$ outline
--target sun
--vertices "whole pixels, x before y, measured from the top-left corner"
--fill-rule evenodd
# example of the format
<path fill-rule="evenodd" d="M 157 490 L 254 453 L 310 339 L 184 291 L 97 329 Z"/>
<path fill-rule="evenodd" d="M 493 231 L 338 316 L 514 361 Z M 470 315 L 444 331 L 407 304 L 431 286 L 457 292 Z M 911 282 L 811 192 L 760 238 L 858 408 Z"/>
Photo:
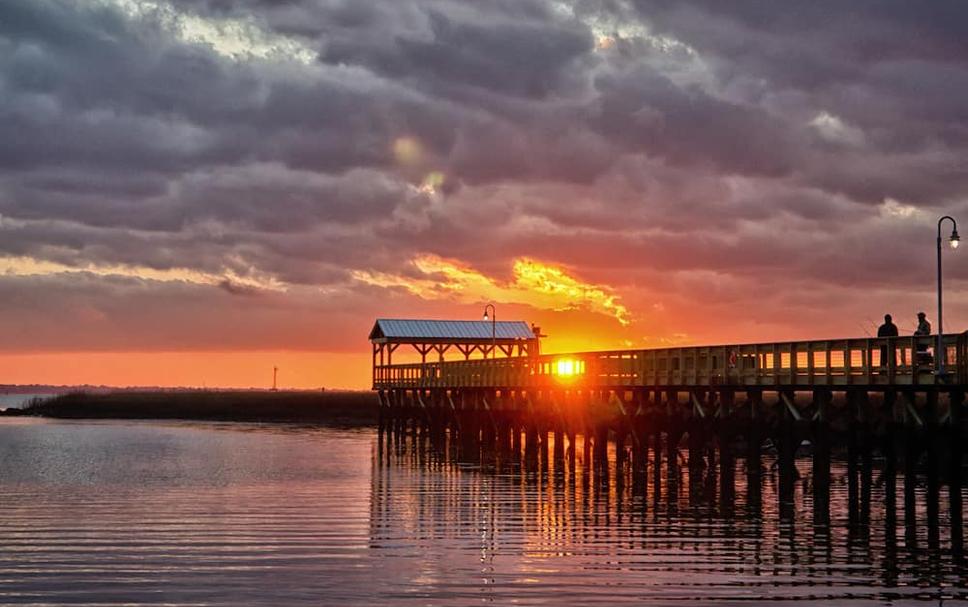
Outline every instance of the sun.
<path fill-rule="evenodd" d="M 568 358 L 559 358 L 554 363 L 554 374 L 561 380 L 566 381 L 574 378 L 584 372 L 585 362 Z"/>

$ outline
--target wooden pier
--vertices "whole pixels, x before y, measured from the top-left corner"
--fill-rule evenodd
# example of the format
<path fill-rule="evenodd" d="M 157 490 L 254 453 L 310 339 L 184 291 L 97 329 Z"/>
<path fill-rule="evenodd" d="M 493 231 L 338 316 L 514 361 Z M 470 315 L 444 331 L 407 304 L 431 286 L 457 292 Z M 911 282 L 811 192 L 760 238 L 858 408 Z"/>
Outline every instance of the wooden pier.
<path fill-rule="evenodd" d="M 416 432 L 457 444 L 463 457 L 474 461 L 489 451 L 522 451 L 527 459 L 552 445 L 554 458 L 575 457 L 580 444 L 585 461 L 605 462 L 611 450 L 620 465 L 642 470 L 677 465 L 679 449 L 687 451 L 690 465 L 700 465 L 712 451 L 723 457 L 743 456 L 750 467 L 758 469 L 764 448 L 775 450 L 780 471 L 780 496 L 792 496 L 796 457 L 811 456 L 815 505 L 829 495 L 830 455 L 833 449 L 844 453 L 851 471 L 868 466 L 875 454 L 893 468 L 902 463 L 906 475 L 927 474 L 927 516 L 936 516 L 942 484 L 947 484 L 954 544 L 962 545 L 962 481 L 965 393 L 968 388 L 968 334 L 944 335 L 944 352 L 934 353 L 937 336 L 850 339 L 551 354 L 540 354 L 536 344 L 516 350 L 528 354 L 512 356 L 514 338 L 496 339 L 487 326 L 479 326 L 476 335 L 464 338 L 461 354 L 476 346 L 485 358 L 443 361 L 444 351 L 428 349 L 433 339 L 425 336 L 398 338 L 371 333 L 374 349 L 373 386 L 380 398 L 381 428 L 391 432 Z M 414 349 L 424 354 L 420 362 L 394 364 L 382 355 L 391 347 L 424 339 Z M 947 375 L 935 373 L 935 355 L 946 356 Z M 439 360 L 427 361 L 429 351 L 437 352 Z M 853 475 L 852 498 L 859 491 Z"/>

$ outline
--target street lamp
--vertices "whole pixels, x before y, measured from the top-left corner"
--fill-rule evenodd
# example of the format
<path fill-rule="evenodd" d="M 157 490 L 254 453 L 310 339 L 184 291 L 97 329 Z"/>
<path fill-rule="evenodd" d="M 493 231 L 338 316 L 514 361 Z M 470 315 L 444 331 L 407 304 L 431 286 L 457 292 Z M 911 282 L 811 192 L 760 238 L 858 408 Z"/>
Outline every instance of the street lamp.
<path fill-rule="evenodd" d="M 488 308 L 491 311 L 490 318 L 492 325 L 492 341 L 491 358 L 495 358 L 496 330 L 496 312 L 494 304 L 488 302 L 484 309 L 483 321 L 489 321 Z"/>
<path fill-rule="evenodd" d="M 945 374 L 945 352 L 943 342 L 943 332 L 942 315 L 943 311 L 942 302 L 942 245 L 941 226 L 945 219 L 949 220 L 952 224 L 952 231 L 949 239 L 949 243 L 952 249 L 957 249 L 960 242 L 960 238 L 957 231 L 957 224 L 953 217 L 945 215 L 939 219 L 937 229 L 937 301 L 938 307 L 937 326 L 936 365 L 936 372 L 939 376 Z"/>

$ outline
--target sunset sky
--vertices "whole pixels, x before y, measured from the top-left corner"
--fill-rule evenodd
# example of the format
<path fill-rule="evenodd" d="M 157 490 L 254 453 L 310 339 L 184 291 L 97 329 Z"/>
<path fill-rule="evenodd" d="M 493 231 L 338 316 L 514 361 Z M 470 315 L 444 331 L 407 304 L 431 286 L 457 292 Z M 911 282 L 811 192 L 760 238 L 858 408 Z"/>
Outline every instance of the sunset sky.
<path fill-rule="evenodd" d="M 548 334 L 545 351 L 865 336 L 888 311 L 908 334 L 921 308 L 935 321 L 935 224 L 943 213 L 968 220 L 968 9 L 964 2 L 678 2 L 622 0 L 2 0 L 0 12 L 0 383 L 199 386 L 267 386 L 277 364 L 282 387 L 368 387 L 368 332 L 377 317 L 479 319 L 485 302 L 495 301 L 499 319 L 535 322 Z M 945 252 L 947 332 L 968 330 L 968 251 Z"/>

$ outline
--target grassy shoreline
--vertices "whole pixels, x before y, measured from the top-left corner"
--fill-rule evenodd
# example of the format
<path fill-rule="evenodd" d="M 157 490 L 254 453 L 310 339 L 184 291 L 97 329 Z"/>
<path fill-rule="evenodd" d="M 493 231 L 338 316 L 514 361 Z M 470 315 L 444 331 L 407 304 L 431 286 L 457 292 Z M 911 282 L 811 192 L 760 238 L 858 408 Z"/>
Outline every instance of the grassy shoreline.
<path fill-rule="evenodd" d="M 171 419 L 258 422 L 306 422 L 348 426 L 374 426 L 378 420 L 378 400 L 373 392 L 329 391 L 279 391 L 116 391 L 104 393 L 81 392 L 66 394 L 30 404 L 18 411 L 8 409 L 4 413 L 8 415 L 23 415 L 70 419 Z"/>

